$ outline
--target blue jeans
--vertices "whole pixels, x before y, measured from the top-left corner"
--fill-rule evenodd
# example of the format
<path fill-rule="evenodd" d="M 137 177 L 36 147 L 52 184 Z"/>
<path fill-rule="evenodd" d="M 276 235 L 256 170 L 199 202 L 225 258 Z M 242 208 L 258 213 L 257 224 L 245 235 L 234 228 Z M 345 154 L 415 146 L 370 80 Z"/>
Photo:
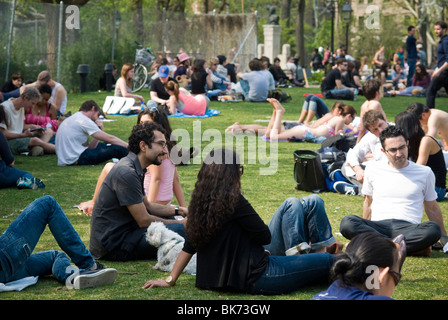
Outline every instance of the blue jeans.
<path fill-rule="evenodd" d="M 407 80 L 407 87 L 413 86 L 412 85 L 413 75 L 414 75 L 416 67 L 417 59 L 415 58 L 408 58 L 407 61 L 409 67 L 408 71 Z"/>
<path fill-rule="evenodd" d="M 128 150 L 122 146 L 107 144 L 108 143 L 99 142 L 96 148 L 92 149 L 86 149 L 80 156 L 77 163 L 79 165 L 94 165 L 102 163 L 111 159 L 116 158 L 120 159 L 128 154 Z"/>
<path fill-rule="evenodd" d="M 314 95 L 310 94 L 306 98 L 302 108 L 306 110 L 311 110 L 315 112 L 316 114 L 316 118 L 318 119 L 322 117 L 326 114 L 330 112 L 329 108 L 327 106 L 323 101 L 323 100 L 318 97 Z"/>
<path fill-rule="evenodd" d="M 32 174 L 16 168 L 5 165 L 7 164 L 2 160 L 0 160 L 0 188 L 15 187 L 16 185 L 17 180 L 22 177 L 27 178 L 33 178 Z"/>
<path fill-rule="evenodd" d="M 303 242 L 311 243 L 311 249 L 316 250 L 330 245 L 336 241 L 332 234 L 332 230 L 324 206 L 324 201 L 317 195 L 313 194 L 302 198 L 302 202 L 296 198 L 289 198 L 285 200 L 275 213 L 269 223 L 269 228 L 271 232 L 271 243 L 264 248 L 274 256 L 285 256 L 285 251 Z"/>
<path fill-rule="evenodd" d="M 72 272 L 66 269 L 70 266 L 70 257 L 75 265 L 81 270 L 85 270 L 90 268 L 94 265 L 95 261 L 55 199 L 50 196 L 45 196 L 37 199 L 29 205 L 23 211 L 0 237 L 0 282 L 4 283 L 30 276 L 42 276 L 52 274 L 59 281 L 63 283 Z M 47 225 L 52 233 L 63 252 L 55 250 L 36 253 L 32 253 L 41 235 L 44 231 Z"/>

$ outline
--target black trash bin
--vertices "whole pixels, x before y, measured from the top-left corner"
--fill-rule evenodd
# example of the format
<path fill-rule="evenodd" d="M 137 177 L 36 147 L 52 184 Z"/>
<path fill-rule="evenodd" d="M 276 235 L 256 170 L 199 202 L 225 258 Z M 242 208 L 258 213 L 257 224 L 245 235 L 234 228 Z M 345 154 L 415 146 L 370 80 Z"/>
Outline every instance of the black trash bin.
<path fill-rule="evenodd" d="M 106 91 L 111 91 L 112 89 L 113 81 L 113 75 L 112 75 L 114 67 L 113 68 L 113 64 L 106 64 L 104 68 L 105 76 L 105 85 Z"/>
<path fill-rule="evenodd" d="M 79 66 L 78 64 L 77 73 L 80 75 L 81 79 L 81 83 L 80 92 L 82 93 L 87 91 L 86 88 L 86 80 L 87 76 L 90 72 L 90 70 L 89 65 L 85 64 L 80 64 Z"/>

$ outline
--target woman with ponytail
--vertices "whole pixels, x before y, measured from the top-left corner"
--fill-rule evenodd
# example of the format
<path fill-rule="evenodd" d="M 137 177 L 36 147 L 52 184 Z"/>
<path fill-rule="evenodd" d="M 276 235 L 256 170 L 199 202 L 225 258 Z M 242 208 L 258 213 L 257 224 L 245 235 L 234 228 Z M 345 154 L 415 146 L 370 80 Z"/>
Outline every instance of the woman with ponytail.
<path fill-rule="evenodd" d="M 330 274 L 334 281 L 328 289 L 314 296 L 311 300 L 390 300 L 394 290 L 401 278 L 400 272 L 406 255 L 405 237 L 401 235 L 392 240 L 384 237 L 378 233 L 374 232 L 366 232 L 355 236 L 348 245 L 345 252 L 339 254 L 335 257 L 335 261 L 331 269 Z"/>
<path fill-rule="evenodd" d="M 208 109 L 209 99 L 204 95 L 192 95 L 185 89 L 179 86 L 176 82 L 172 81 L 168 81 L 165 85 L 165 90 L 169 93 L 170 97 L 167 103 L 168 108 L 170 114 L 174 114 L 178 112 L 188 115 L 204 115 Z"/>

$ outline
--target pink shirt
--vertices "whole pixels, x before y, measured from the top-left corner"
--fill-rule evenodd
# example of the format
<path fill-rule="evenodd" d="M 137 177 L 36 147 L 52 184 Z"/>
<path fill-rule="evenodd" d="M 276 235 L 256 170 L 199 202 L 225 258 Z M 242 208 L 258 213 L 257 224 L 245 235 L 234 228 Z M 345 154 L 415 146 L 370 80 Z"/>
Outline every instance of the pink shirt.
<path fill-rule="evenodd" d="M 156 201 L 171 201 L 173 198 L 173 185 L 175 170 L 176 169 L 175 164 L 168 158 L 163 160 L 161 165 L 162 167 L 162 172 L 159 190 Z M 150 173 L 148 169 L 145 175 L 144 180 L 144 188 L 145 194 L 148 194 L 149 186 L 151 179 Z"/>
<path fill-rule="evenodd" d="M 31 107 L 28 112 L 25 116 L 25 123 L 28 124 L 34 124 L 44 128 L 46 127 L 48 123 L 52 125 L 52 130 L 56 132 L 58 128 L 58 121 L 56 120 L 51 120 L 48 108 L 46 108 L 46 114 L 45 116 L 37 115 L 32 114 L 32 112 Z"/>
<path fill-rule="evenodd" d="M 189 115 L 203 115 L 206 113 L 207 107 L 207 98 L 203 95 L 187 95 L 180 91 L 179 94 L 179 100 L 183 103 L 183 107 L 177 108 L 181 113 Z"/>

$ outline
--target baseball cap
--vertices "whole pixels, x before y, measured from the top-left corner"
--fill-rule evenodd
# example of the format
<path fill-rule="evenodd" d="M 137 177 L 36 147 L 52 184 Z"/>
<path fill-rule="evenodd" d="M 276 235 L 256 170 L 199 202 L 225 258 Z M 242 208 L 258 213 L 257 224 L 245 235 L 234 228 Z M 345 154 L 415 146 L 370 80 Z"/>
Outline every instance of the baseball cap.
<path fill-rule="evenodd" d="M 169 73 L 169 71 L 170 71 L 168 66 L 167 65 L 163 65 L 159 67 L 158 72 L 158 76 L 163 78 L 168 77 Z"/>

